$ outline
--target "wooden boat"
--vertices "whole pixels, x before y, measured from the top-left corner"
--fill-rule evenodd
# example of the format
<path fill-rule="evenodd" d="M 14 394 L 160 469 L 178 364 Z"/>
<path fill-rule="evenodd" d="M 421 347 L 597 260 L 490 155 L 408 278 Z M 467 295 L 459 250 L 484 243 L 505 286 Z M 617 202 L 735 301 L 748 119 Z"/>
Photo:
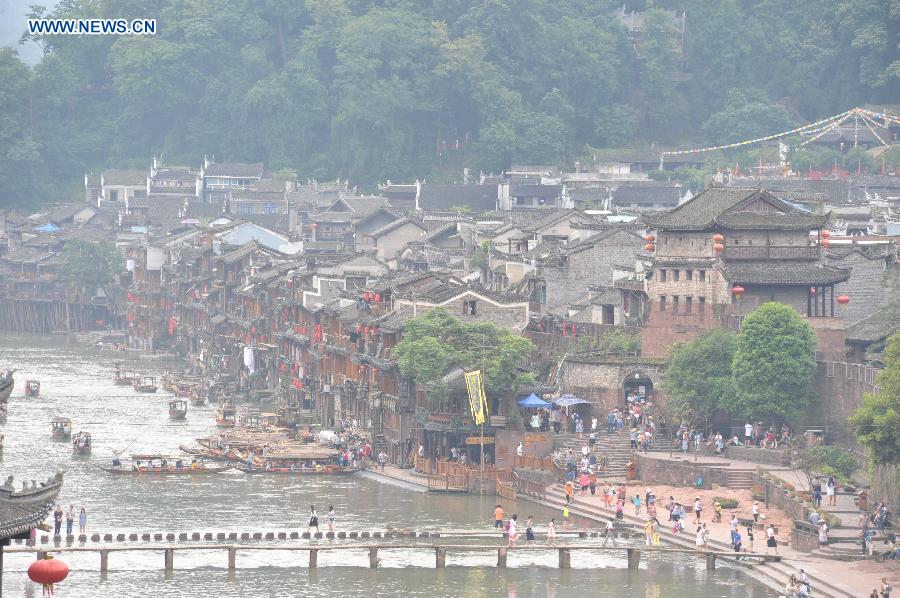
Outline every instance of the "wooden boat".
<path fill-rule="evenodd" d="M 215 418 L 216 425 L 221 428 L 235 427 L 236 421 L 236 411 L 234 407 L 227 404 L 216 409 Z"/>
<path fill-rule="evenodd" d="M 40 392 L 41 383 L 36 380 L 26 380 L 24 389 L 24 393 L 26 398 L 36 397 L 39 396 Z"/>
<path fill-rule="evenodd" d="M 204 405 L 206 401 L 206 397 L 202 389 L 203 388 L 197 388 L 193 389 L 189 395 L 189 399 L 192 405 L 199 407 Z"/>
<path fill-rule="evenodd" d="M 61 417 L 54 417 L 51 423 L 51 433 L 53 439 L 67 439 L 71 437 L 72 433 L 72 423 L 69 418 Z"/>
<path fill-rule="evenodd" d="M 158 389 L 156 377 L 144 376 L 146 377 L 134 378 L 133 383 L 133 387 L 135 391 L 143 393 L 156 393 Z"/>
<path fill-rule="evenodd" d="M 120 363 L 116 363 L 116 368 L 114 381 L 115 385 L 120 386 L 131 386 L 134 381 L 134 376 L 129 376 L 126 371 L 122 370 Z"/>
<path fill-rule="evenodd" d="M 83 455 L 87 455 L 91 453 L 92 446 L 91 435 L 89 432 L 80 431 L 72 437 L 73 453 Z"/>
<path fill-rule="evenodd" d="M 171 399 L 168 404 L 169 415 L 171 419 L 177 419 L 175 420 L 185 419 L 187 412 L 187 401 L 180 399 Z"/>
<path fill-rule="evenodd" d="M 13 375 L 16 370 L 15 369 L 11 369 L 0 375 L 0 402 L 4 402 L 8 399 L 12 392 L 14 387 L 14 380 Z"/>
<path fill-rule="evenodd" d="M 230 469 L 231 465 L 209 465 L 202 458 L 192 457 L 188 459 L 179 456 L 157 455 L 132 455 L 130 467 L 124 467 L 118 457 L 114 458 L 112 467 L 97 466 L 106 472 L 114 474 L 137 475 L 197 475 L 219 473 Z"/>
<path fill-rule="evenodd" d="M 242 463 L 238 463 L 234 466 L 245 473 L 252 474 L 311 475 L 337 475 L 357 473 L 361 469 L 344 463 L 340 451 L 322 447 L 311 446 L 302 448 L 289 452 L 275 452 L 262 456 L 254 457 Z"/>

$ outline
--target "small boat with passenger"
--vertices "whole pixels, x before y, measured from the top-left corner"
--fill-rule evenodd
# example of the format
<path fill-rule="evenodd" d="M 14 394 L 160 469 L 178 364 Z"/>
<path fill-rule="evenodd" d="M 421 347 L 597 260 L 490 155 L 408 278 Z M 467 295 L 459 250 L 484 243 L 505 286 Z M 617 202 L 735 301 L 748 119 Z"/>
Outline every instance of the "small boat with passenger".
<path fill-rule="evenodd" d="M 304 447 L 288 452 L 273 452 L 262 455 L 249 457 L 245 462 L 238 463 L 234 466 L 245 473 L 252 474 L 318 475 L 330 475 L 351 474 L 360 471 L 360 467 L 354 467 L 349 454 L 330 448 L 312 446 Z"/>
<path fill-rule="evenodd" d="M 236 423 L 236 410 L 231 404 L 226 404 L 216 409 L 215 418 L 216 426 L 222 428 L 234 427 Z"/>
<path fill-rule="evenodd" d="M 124 465 L 118 456 L 114 456 L 111 467 L 97 466 L 103 470 L 112 474 L 139 475 L 145 474 L 150 475 L 196 475 L 217 473 L 230 469 L 231 465 L 209 465 L 203 459 L 196 457 L 185 457 L 160 454 L 136 454 L 131 457 L 130 467 Z"/>
<path fill-rule="evenodd" d="M 73 451 L 74 454 L 87 455 L 91 453 L 92 445 L 91 436 L 90 432 L 80 431 L 74 435 L 72 439 Z"/>
<path fill-rule="evenodd" d="M 151 394 L 157 392 L 158 388 L 156 377 L 144 376 L 145 377 L 134 378 L 132 386 L 136 392 Z"/>
<path fill-rule="evenodd" d="M 24 393 L 26 398 L 31 398 L 39 396 L 40 392 L 41 384 L 38 380 L 26 380 L 24 389 Z"/>
<path fill-rule="evenodd" d="M 72 424 L 71 419 L 64 417 L 53 417 L 51 424 L 51 432 L 52 438 L 58 440 L 69 439 L 72 434 Z"/>
<path fill-rule="evenodd" d="M 168 404 L 169 417 L 174 420 L 181 420 L 186 418 L 187 410 L 187 401 L 183 399 L 171 399 Z"/>
<path fill-rule="evenodd" d="M 121 368 L 121 363 L 115 363 L 116 368 L 115 373 L 114 382 L 116 386 L 132 386 L 134 382 L 135 376 L 129 376 L 127 372 Z"/>

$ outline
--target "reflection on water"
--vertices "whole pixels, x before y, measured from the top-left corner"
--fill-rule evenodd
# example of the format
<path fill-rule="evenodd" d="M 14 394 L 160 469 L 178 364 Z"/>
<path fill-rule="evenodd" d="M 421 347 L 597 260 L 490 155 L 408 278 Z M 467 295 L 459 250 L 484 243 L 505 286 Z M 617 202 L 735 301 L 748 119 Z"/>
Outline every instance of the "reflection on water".
<path fill-rule="evenodd" d="M 170 478 L 112 476 L 94 467 L 111 461 L 112 451 L 177 453 L 179 445 L 214 431 L 213 406 L 190 407 L 186 421 L 169 421 L 166 392 L 145 396 L 112 384 L 116 355 L 67 345 L 61 338 L 8 337 L 0 342 L 0 367 L 17 367 L 17 388 L 10 399 L 8 420 L 0 428 L 6 439 L 0 475 L 15 475 L 17 479 L 41 479 L 61 470 L 66 474 L 60 502 L 87 508 L 89 533 L 144 533 L 160 531 L 268 531 L 304 527 L 310 503 L 316 505 L 321 513 L 334 504 L 339 530 L 450 528 L 472 530 L 489 530 L 495 497 L 414 493 L 361 478 L 314 476 L 306 479 L 244 475 L 236 471 L 216 475 Z M 98 553 L 64 555 L 73 572 L 60 587 L 59 596 L 340 596 L 376 592 L 380 595 L 428 596 L 564 596 L 580 594 L 677 598 L 691 596 L 767 596 L 766 591 L 724 567 L 709 575 L 694 556 L 671 560 L 644 558 L 639 573 L 627 572 L 623 554 L 588 555 L 574 552 L 571 571 L 558 571 L 555 552 L 513 552 L 506 573 L 495 570 L 496 553 L 447 554 L 447 570 L 434 571 L 434 551 L 426 549 L 404 554 L 382 550 L 379 571 L 341 566 L 350 564 L 367 565 L 364 553 L 319 553 L 319 570 L 309 573 L 306 552 L 238 551 L 237 572 L 229 579 L 224 550 L 175 553 L 175 574 L 167 581 L 163 575 L 161 552 L 111 554 L 108 578 L 100 581 Z M 70 444 L 50 439 L 50 422 L 53 416 L 71 417 L 74 431 L 92 432 L 93 455 L 73 458 Z M 35 589 L 23 573 L 34 555 L 10 554 L 5 559 L 4 596 L 26 596 Z M 524 502 L 515 506 L 521 518 L 533 513 L 540 528 L 556 513 Z M 41 380 L 41 397 L 25 400 L 22 389 L 26 378 Z M 148 374 L 159 375 L 149 362 L 141 362 Z"/>

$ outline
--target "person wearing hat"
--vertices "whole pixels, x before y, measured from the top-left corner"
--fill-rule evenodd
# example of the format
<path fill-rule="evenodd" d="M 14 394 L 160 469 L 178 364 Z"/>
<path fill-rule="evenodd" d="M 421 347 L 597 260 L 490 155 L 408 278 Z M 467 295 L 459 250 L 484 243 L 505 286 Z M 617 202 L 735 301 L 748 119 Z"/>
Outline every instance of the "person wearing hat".
<path fill-rule="evenodd" d="M 754 501 L 752 508 L 752 516 L 754 520 L 755 524 L 759 519 L 759 503 L 758 501 Z"/>

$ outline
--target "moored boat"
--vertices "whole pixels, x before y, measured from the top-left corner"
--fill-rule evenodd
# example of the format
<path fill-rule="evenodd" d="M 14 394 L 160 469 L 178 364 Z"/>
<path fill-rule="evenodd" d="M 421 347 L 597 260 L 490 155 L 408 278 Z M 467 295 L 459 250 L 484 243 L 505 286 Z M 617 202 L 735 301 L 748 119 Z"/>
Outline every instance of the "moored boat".
<path fill-rule="evenodd" d="M 114 458 L 112 467 L 97 466 L 102 470 L 114 474 L 141 475 L 194 475 L 218 473 L 230 469 L 231 465 L 209 465 L 203 459 L 195 457 L 188 458 L 158 454 L 132 455 L 130 467 L 123 466 L 118 457 Z"/>
<path fill-rule="evenodd" d="M 350 474 L 358 472 L 362 468 L 353 466 L 349 454 L 337 450 L 320 447 L 311 446 L 302 448 L 289 452 L 268 453 L 264 456 L 250 457 L 244 462 L 236 464 L 236 468 L 248 474 L 320 475 L 333 475 Z"/>
<path fill-rule="evenodd" d="M 74 435 L 72 439 L 73 449 L 73 453 L 83 455 L 87 455 L 91 453 L 92 444 L 90 432 L 80 431 Z"/>
<path fill-rule="evenodd" d="M 175 420 L 185 419 L 187 412 L 187 401 L 180 399 L 171 399 L 168 404 L 169 415 L 171 419 L 177 419 Z"/>
<path fill-rule="evenodd" d="M 155 377 L 146 376 L 133 379 L 133 389 L 138 392 L 145 393 L 156 393 L 158 389 L 157 381 Z"/>
<path fill-rule="evenodd" d="M 24 390 L 24 394 L 26 398 L 30 398 L 39 396 L 40 392 L 41 383 L 36 380 L 26 380 Z"/>
<path fill-rule="evenodd" d="M 216 425 L 221 428 L 234 427 L 236 422 L 236 411 L 233 406 L 226 404 L 216 409 L 215 418 Z"/>
<path fill-rule="evenodd" d="M 0 373 L 0 402 L 4 402 L 8 399 L 12 392 L 14 387 L 14 380 L 13 375 L 16 370 L 11 368 L 4 373 Z"/>
<path fill-rule="evenodd" d="M 71 419 L 64 417 L 54 417 L 51 423 L 51 434 L 53 439 L 67 439 L 71 437 L 72 433 L 72 424 Z"/>

